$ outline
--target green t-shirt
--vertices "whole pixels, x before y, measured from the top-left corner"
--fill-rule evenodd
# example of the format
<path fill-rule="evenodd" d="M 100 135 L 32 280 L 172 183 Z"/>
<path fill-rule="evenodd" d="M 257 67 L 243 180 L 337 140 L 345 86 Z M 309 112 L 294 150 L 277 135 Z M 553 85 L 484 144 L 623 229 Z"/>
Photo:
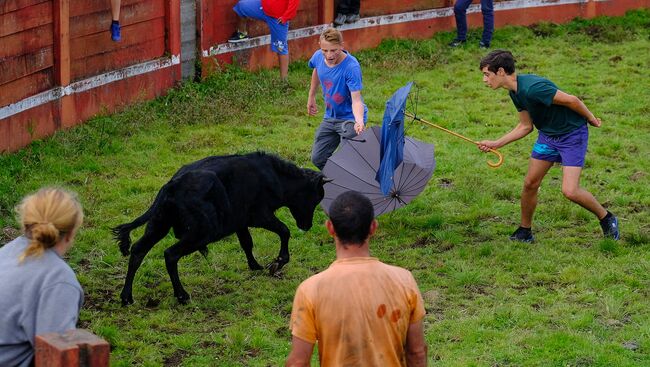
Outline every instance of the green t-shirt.
<path fill-rule="evenodd" d="M 556 136 L 566 134 L 573 131 L 587 123 L 586 119 L 582 116 L 569 108 L 560 105 L 556 105 L 552 103 L 558 88 L 554 83 L 544 78 L 530 74 L 517 75 L 517 89 L 516 93 L 512 91 L 508 93 L 518 111 L 526 110 L 530 115 L 534 125 L 537 129 L 546 135 L 551 136 Z"/>

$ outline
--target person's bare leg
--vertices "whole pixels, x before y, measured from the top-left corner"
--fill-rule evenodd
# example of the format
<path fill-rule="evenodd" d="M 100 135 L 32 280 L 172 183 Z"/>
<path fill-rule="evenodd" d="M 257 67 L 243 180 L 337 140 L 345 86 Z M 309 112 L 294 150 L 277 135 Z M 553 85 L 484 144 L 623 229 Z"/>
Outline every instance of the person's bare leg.
<path fill-rule="evenodd" d="M 607 210 L 599 203 L 591 193 L 583 189 L 579 185 L 582 167 L 568 166 L 562 168 L 563 172 L 562 187 L 562 192 L 565 197 L 593 213 L 599 220 L 604 218 L 607 214 Z"/>
<path fill-rule="evenodd" d="M 534 212 L 536 208 L 539 188 L 544 177 L 553 164 L 553 162 L 551 162 L 530 158 L 529 163 L 528 171 L 525 178 L 521 196 L 521 221 L 520 226 L 526 228 L 531 228 Z"/>
<path fill-rule="evenodd" d="M 111 0 L 111 10 L 112 20 L 115 21 L 119 21 L 120 14 L 121 0 Z"/>
<path fill-rule="evenodd" d="M 280 71 L 280 76 L 283 81 L 286 81 L 288 76 L 289 56 L 288 54 L 282 55 L 278 54 L 279 65 Z"/>
<path fill-rule="evenodd" d="M 247 34 L 247 18 L 244 18 L 240 17 L 238 21 L 237 27 L 237 31 L 244 34 Z"/>

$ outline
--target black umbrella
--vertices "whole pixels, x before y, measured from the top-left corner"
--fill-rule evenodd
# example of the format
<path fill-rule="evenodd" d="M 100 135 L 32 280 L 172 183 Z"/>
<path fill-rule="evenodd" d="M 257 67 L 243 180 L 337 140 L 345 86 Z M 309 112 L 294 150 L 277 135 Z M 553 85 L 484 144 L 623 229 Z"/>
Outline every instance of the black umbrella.
<path fill-rule="evenodd" d="M 380 150 L 381 128 L 377 126 L 373 126 L 354 139 L 347 139 L 337 152 L 329 158 L 322 172 L 327 178 L 333 180 L 324 186 L 325 196 L 321 205 L 327 214 L 331 203 L 337 196 L 346 191 L 353 190 L 359 192 L 369 198 L 373 204 L 376 216 L 392 211 L 408 203 L 423 190 L 431 177 L 435 167 L 434 146 L 405 136 L 402 163 L 395 169 L 393 177 L 393 185 L 388 195 L 384 196 L 376 179 L 377 171 L 380 164 Z"/>

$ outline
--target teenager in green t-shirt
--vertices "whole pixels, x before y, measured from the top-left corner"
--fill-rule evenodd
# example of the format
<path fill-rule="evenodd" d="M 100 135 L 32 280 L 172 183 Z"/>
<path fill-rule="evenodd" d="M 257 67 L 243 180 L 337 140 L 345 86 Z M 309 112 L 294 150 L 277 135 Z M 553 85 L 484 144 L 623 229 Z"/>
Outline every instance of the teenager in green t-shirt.
<path fill-rule="evenodd" d="M 580 177 L 587 149 L 588 137 L 588 124 L 597 127 L 601 127 L 601 120 L 592 113 L 579 98 L 561 91 L 553 82 L 535 75 L 515 74 L 515 61 L 510 51 L 495 50 L 483 58 L 480 63 L 484 84 L 493 89 L 503 88 L 509 91 L 510 98 L 519 112 L 519 123 L 515 128 L 496 140 L 484 140 L 479 142 L 479 149 L 487 151 L 491 148 L 496 149 L 522 138 L 532 132 L 534 127 L 538 129 L 539 135 L 532 151 L 527 174 L 524 181 L 521 199 L 521 226 L 510 236 L 511 240 L 530 242 L 534 240 L 531 229 L 533 216 L 537 203 L 538 190 L 544 177 L 555 162 L 562 164 L 562 192 L 564 196 L 596 215 L 606 237 L 619 240 L 618 219 L 597 201 L 591 193 L 580 187 Z"/>

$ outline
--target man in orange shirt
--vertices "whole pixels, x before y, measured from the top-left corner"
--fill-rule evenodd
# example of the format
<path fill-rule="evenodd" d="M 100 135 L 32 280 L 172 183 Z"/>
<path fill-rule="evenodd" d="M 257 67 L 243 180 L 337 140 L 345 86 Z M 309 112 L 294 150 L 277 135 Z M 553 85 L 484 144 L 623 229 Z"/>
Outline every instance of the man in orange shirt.
<path fill-rule="evenodd" d="M 337 259 L 328 269 L 305 280 L 296 291 L 291 318 L 292 348 L 285 366 L 309 366 L 314 345 L 318 343 L 320 366 L 426 366 L 427 347 L 424 340 L 423 323 L 425 312 L 422 298 L 411 272 L 402 268 L 385 264 L 369 255 L 369 240 L 378 228 L 371 202 L 364 195 L 350 191 L 339 195 L 330 206 L 330 218 L 326 223 L 327 230 L 335 241 Z"/>
<path fill-rule="evenodd" d="M 289 57 L 288 52 L 288 37 L 289 21 L 296 16 L 299 0 L 239 0 L 233 9 L 240 18 L 237 27 L 237 31 L 229 38 L 229 42 L 235 43 L 244 41 L 248 39 L 247 30 L 247 18 L 257 19 L 266 22 L 270 30 L 271 44 L 271 50 L 278 55 L 281 79 L 286 81 L 288 74 Z"/>

